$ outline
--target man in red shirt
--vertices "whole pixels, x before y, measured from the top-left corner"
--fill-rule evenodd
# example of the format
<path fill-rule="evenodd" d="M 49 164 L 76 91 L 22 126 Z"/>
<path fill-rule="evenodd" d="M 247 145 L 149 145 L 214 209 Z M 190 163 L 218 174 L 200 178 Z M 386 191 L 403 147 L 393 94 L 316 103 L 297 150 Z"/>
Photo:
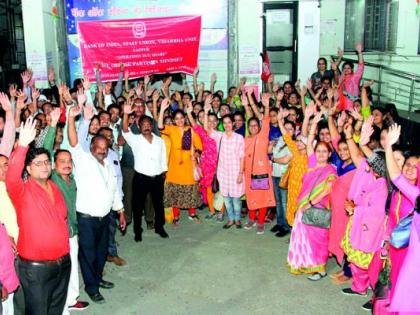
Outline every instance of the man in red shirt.
<path fill-rule="evenodd" d="M 49 152 L 44 149 L 29 149 L 29 144 L 34 140 L 36 133 L 35 126 L 36 124 L 32 118 L 28 118 L 26 122 L 21 128 L 18 146 L 11 156 L 9 162 L 9 166 L 6 176 L 6 187 L 16 211 L 20 233 L 18 238 L 17 247 L 19 255 L 18 264 L 18 271 L 25 298 L 25 313 L 34 315 L 55 314 L 62 314 L 66 299 L 70 273 L 71 263 L 69 255 L 69 234 L 66 221 L 67 215 L 67 210 L 64 198 L 58 187 L 49 179 L 51 172 L 51 162 Z M 28 176 L 26 181 L 22 180 L 22 172 L 24 168 Z"/>

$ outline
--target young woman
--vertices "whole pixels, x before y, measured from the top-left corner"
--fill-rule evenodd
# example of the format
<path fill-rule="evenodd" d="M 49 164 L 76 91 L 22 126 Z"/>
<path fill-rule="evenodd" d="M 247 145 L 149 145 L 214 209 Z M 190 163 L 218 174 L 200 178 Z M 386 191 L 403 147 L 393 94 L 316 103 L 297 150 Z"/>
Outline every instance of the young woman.
<path fill-rule="evenodd" d="M 345 283 L 351 279 L 351 270 L 340 245 L 345 233 L 349 218 L 344 207 L 344 203 L 347 197 L 355 172 L 356 168 L 352 161 L 348 146 L 345 140 L 342 140 L 338 132 L 333 116 L 334 112 L 329 111 L 328 124 L 331 135 L 332 141 L 331 141 L 339 157 L 339 161 L 337 167 L 337 179 L 332 187 L 331 200 L 331 226 L 329 230 L 329 244 L 328 248 L 329 252 L 335 256 L 338 262 L 343 268 L 342 270 L 332 276 L 334 283 L 339 284 Z"/>
<path fill-rule="evenodd" d="M 325 208 L 329 208 L 329 199 L 332 187 L 336 177 L 336 173 L 335 168 L 328 162 L 331 155 L 331 149 L 329 145 L 320 141 L 316 145 L 314 149 L 313 144 L 317 124 L 321 119 L 321 113 L 316 113 L 309 135 L 307 144 L 308 164 L 308 169 L 302 180 L 302 189 L 297 200 L 297 211 L 291 235 L 288 256 L 288 262 L 291 274 L 313 274 L 307 278 L 313 281 L 319 280 L 326 276 L 326 266 L 328 258 L 328 237 L 329 233 L 328 229 L 304 224 L 302 218 L 304 211 L 312 207 Z"/>
<path fill-rule="evenodd" d="M 368 160 L 364 158 L 354 141 L 353 136 L 351 121 L 345 124 L 344 131 L 350 152 L 351 158 L 357 169 L 353 179 L 347 199 L 344 204 L 345 209 L 350 217 L 346 232 L 342 242 L 342 246 L 350 265 L 352 276 L 352 284 L 351 288 L 346 288 L 341 291 L 347 295 L 365 295 L 369 286 L 374 286 L 379 272 L 375 272 L 377 263 L 373 255 L 379 251 L 384 234 L 385 207 L 388 191 L 384 156 L 379 152 L 371 155 Z M 369 141 L 369 137 L 366 133 L 365 122 L 359 143 L 363 150 L 366 145 Z"/>
<path fill-rule="evenodd" d="M 420 187 L 418 160 L 417 156 L 411 156 L 407 158 L 402 169 L 398 165 L 392 147 L 398 140 L 400 135 L 400 126 L 396 125 L 391 125 L 386 136 L 384 148 L 386 156 L 386 163 L 389 176 L 395 188 L 392 193 L 389 211 L 385 240 L 388 241 L 392 232 L 399 222 L 413 211 Z M 391 267 L 390 278 L 391 283 L 390 298 L 392 300 L 399 273 L 406 257 L 408 248 L 395 248 L 390 243 L 389 250 L 390 263 Z"/>
<path fill-rule="evenodd" d="M 219 182 L 220 192 L 224 199 L 224 203 L 228 217 L 228 222 L 222 227 L 228 229 L 234 225 L 238 228 L 242 227 L 240 219 L 241 213 L 241 196 L 245 194 L 244 179 L 244 138 L 240 135 L 234 132 L 233 127 L 234 121 L 232 115 L 225 115 L 222 119 L 223 126 L 225 131 L 220 138 L 220 140 L 216 141 L 219 153 L 219 159 L 217 169 L 217 177 Z"/>
<path fill-rule="evenodd" d="M 193 174 L 193 162 L 194 158 L 191 154 L 195 151 L 202 151 L 202 144 L 200 139 L 193 130 L 185 125 L 185 117 L 183 112 L 178 110 L 173 113 L 175 125 L 164 125 L 163 123 L 165 110 L 170 106 L 170 99 L 165 99 L 161 105 L 158 122 L 158 126 L 162 133 L 168 136 L 171 142 L 171 148 L 168 169 L 164 190 L 164 203 L 165 207 L 172 207 L 174 216 L 174 224 L 179 224 L 180 208 L 189 209 L 189 219 L 199 223 L 200 219 L 196 214 L 196 208 L 201 205 L 201 198 L 199 192 L 198 185 L 195 180 Z"/>
<path fill-rule="evenodd" d="M 265 218 L 267 211 L 267 207 L 275 207 L 275 202 L 271 174 L 272 170 L 268 155 L 268 149 L 270 125 L 269 108 L 269 98 L 265 93 L 262 100 L 265 110 L 265 114 L 262 120 L 262 127 L 260 127 L 260 120 L 256 117 L 251 118 L 248 122 L 249 136 L 245 138 L 245 191 L 247 206 L 249 210 L 249 221 L 245 224 L 244 228 L 250 230 L 256 223 L 257 227 L 257 234 L 264 234 L 264 228 Z M 252 189 L 251 185 L 252 175 L 261 175 L 263 174 L 268 176 L 268 189 Z M 258 220 L 256 213 L 258 210 Z"/>

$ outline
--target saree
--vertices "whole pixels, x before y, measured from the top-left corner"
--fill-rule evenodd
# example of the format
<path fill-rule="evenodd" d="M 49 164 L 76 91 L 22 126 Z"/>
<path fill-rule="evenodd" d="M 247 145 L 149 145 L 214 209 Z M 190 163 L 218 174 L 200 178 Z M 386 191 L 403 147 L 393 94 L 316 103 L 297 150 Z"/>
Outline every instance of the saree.
<path fill-rule="evenodd" d="M 318 168 L 310 168 L 303 178 L 302 189 L 299 195 L 297 211 L 291 235 L 288 256 L 288 263 L 291 273 L 295 274 L 325 272 L 328 256 L 328 245 L 329 233 L 328 229 L 307 225 L 302 222 L 303 208 L 311 199 L 317 198 L 326 188 L 330 184 L 336 179 L 336 173 L 334 167 L 328 164 L 327 166 Z M 320 202 L 315 205 L 319 207 L 329 208 L 329 195 L 326 195 Z M 309 159 L 309 167 L 314 167 L 316 164 L 315 156 L 313 154 Z"/>

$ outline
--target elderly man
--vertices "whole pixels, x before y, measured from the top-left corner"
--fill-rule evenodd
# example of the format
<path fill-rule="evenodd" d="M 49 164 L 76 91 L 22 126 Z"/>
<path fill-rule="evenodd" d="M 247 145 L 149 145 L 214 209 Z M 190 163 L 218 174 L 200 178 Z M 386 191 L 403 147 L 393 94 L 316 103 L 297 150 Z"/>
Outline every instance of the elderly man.
<path fill-rule="evenodd" d="M 70 149 L 74 163 L 75 178 L 78 189 L 76 204 L 79 234 L 79 260 L 85 285 L 85 290 L 94 303 L 104 303 L 106 299 L 99 293 L 99 288 L 110 289 L 114 287 L 113 283 L 103 280 L 102 276 L 107 254 L 107 249 L 109 234 L 108 228 L 111 210 L 118 211 L 121 229 L 125 229 L 125 219 L 123 206 L 118 192 L 116 175 L 113 167 L 106 158 L 108 154 L 108 142 L 105 137 L 98 135 L 93 138 L 90 145 L 90 152 L 86 152 L 78 142 L 75 121 L 75 117 L 81 113 L 81 107 L 75 106 L 69 111 L 68 126 L 68 134 Z"/>

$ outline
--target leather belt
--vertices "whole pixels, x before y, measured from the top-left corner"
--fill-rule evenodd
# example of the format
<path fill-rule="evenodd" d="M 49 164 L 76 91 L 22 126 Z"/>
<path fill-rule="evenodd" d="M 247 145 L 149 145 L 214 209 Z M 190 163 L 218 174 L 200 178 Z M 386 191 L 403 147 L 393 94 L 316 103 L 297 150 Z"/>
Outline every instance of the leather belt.
<path fill-rule="evenodd" d="M 21 262 L 35 266 L 53 266 L 60 265 L 64 262 L 68 260 L 70 260 L 70 258 L 69 254 L 66 255 L 61 257 L 56 260 L 44 260 L 40 261 L 36 260 L 29 260 L 19 256 Z"/>

